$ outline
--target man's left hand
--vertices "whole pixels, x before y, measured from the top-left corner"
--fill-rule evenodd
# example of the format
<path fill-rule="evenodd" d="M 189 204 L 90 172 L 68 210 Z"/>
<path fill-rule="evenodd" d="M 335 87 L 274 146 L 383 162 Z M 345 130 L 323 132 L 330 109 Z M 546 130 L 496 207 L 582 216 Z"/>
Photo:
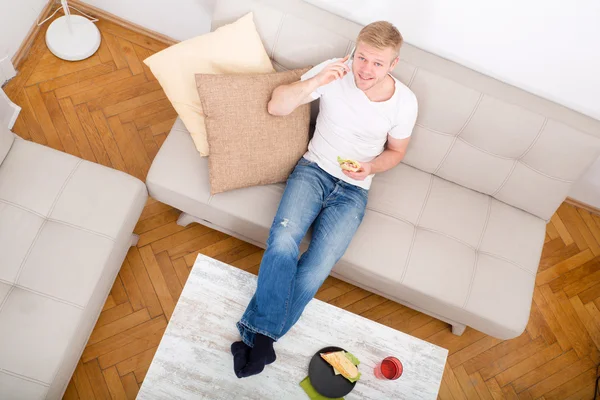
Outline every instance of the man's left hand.
<path fill-rule="evenodd" d="M 365 163 L 361 163 L 361 167 L 358 171 L 354 172 L 351 171 L 343 170 L 343 173 L 347 176 L 355 180 L 362 181 L 368 177 L 371 173 L 372 169 L 372 165 L 368 162 L 363 162 Z"/>

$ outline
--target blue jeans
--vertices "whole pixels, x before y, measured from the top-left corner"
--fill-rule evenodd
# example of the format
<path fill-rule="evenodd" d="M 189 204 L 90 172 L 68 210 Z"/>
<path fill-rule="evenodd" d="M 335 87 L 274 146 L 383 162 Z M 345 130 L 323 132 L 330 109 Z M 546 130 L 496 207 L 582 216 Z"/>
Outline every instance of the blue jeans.
<path fill-rule="evenodd" d="M 248 346 L 253 347 L 255 334 L 260 333 L 277 341 L 296 323 L 308 302 L 312 299 L 336 263 L 344 254 L 364 216 L 369 191 L 334 177 L 319 168 L 317 164 L 302 158 L 298 163 L 290 176 L 276 215 L 271 227 L 266 249 L 260 267 L 256 291 L 237 326 L 243 340 Z M 312 237 L 309 247 L 298 260 L 299 246 L 309 227 L 314 223 Z"/>

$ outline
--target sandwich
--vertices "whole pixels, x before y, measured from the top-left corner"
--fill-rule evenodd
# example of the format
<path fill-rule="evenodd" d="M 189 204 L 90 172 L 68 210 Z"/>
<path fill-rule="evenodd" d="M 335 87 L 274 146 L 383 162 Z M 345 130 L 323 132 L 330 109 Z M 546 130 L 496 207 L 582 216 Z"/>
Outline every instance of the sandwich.
<path fill-rule="evenodd" d="M 356 172 L 361 169 L 361 165 L 359 162 L 349 159 L 343 159 L 339 156 L 338 155 L 337 160 L 341 168 L 348 171 Z"/>
<path fill-rule="evenodd" d="M 321 357 L 334 368 L 334 372 L 336 372 L 336 375 L 340 374 L 350 381 L 353 382 L 357 381 L 360 377 L 361 374 L 359 372 L 357 366 L 359 362 L 352 354 L 342 351 L 336 351 L 338 352 L 320 353 Z"/>

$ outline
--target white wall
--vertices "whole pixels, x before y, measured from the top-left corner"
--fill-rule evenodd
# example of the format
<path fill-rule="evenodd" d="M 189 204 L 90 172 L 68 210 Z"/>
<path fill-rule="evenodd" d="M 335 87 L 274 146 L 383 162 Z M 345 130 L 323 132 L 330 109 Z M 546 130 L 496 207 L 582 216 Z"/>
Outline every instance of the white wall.
<path fill-rule="evenodd" d="M 400 29 L 407 42 L 425 50 L 441 56 L 596 118 L 600 120 L 600 79 L 598 75 L 600 68 L 600 0 L 578 0 L 570 2 L 562 0 L 494 0 L 490 1 L 472 0 L 369 0 L 305 0 L 364 25 L 380 18 L 390 20 Z"/>
<path fill-rule="evenodd" d="M 82 0 L 86 3 L 106 11 L 127 20 L 170 37 L 177 40 L 183 40 L 206 33 L 210 31 L 211 19 L 216 0 Z"/>
<path fill-rule="evenodd" d="M 0 0 L 0 61 L 6 57 L 12 58 L 25 38 L 30 29 L 36 22 L 37 18 L 46 4 L 48 0 Z"/>
<path fill-rule="evenodd" d="M 563 0 L 373 0 L 304 0 L 351 20 L 364 25 L 376 20 L 384 19 L 393 22 L 400 30 L 408 43 L 573 109 L 600 120 L 600 0 L 576 0 L 570 2 Z M 573 188 L 570 196 L 578 200 L 600 208 L 600 159 Z"/>

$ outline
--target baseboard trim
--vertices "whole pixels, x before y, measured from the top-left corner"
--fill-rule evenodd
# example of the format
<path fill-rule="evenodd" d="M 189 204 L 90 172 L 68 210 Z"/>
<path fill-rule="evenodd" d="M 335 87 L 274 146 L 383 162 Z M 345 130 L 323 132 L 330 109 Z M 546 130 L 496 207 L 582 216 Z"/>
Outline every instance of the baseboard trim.
<path fill-rule="evenodd" d="M 30 49 L 33 44 L 34 40 L 41 28 L 41 26 L 37 26 L 38 22 L 43 20 L 50 16 L 50 15 L 54 10 L 57 5 L 56 0 L 49 0 L 45 7 L 44 7 L 23 41 L 15 54 L 12 58 L 11 61 L 15 69 L 18 70 L 28 54 Z"/>
<path fill-rule="evenodd" d="M 600 208 L 595 207 L 585 203 L 579 201 L 569 197 L 567 197 L 565 201 L 565 203 L 581 208 L 593 214 L 600 215 Z"/>
<path fill-rule="evenodd" d="M 132 31 L 149 37 L 170 46 L 180 42 L 172 38 L 129 21 L 101 9 L 77 0 L 70 0 L 69 4 L 86 13 L 96 18 L 108 21 L 128 29 Z"/>

